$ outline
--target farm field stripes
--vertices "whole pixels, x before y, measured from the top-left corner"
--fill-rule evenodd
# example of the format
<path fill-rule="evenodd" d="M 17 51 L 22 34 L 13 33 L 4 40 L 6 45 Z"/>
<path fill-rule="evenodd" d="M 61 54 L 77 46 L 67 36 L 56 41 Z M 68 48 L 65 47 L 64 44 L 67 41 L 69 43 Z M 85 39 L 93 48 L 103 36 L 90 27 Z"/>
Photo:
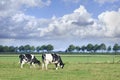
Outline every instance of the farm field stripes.
<path fill-rule="evenodd" d="M 78 56 L 66 55 L 62 55 L 62 59 L 65 64 L 65 68 L 63 69 L 55 70 L 55 66 L 51 64 L 49 65 L 48 70 L 41 70 L 41 66 L 39 70 L 39 68 L 34 68 L 30 69 L 28 64 L 27 63 L 23 69 L 20 69 L 19 60 L 18 55 L 15 55 L 11 56 L 7 55 L 5 56 L 0 56 L 0 80 L 119 80 L 120 78 L 119 73 L 120 75 L 120 63 L 116 63 L 119 61 L 120 57 L 119 55 L 114 56 L 112 55 L 99 55 L 95 56 L 89 55 L 91 56 L 83 55 Z M 41 57 L 40 55 L 36 55 L 36 56 L 41 62 Z M 115 62 L 113 65 L 113 57 Z M 109 61 L 111 62 L 108 62 Z"/>

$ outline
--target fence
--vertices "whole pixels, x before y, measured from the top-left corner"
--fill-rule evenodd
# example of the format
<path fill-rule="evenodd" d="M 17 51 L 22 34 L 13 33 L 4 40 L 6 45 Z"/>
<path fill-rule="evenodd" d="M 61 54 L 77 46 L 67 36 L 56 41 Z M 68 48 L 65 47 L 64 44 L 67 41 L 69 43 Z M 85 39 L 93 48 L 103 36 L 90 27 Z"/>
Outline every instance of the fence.
<path fill-rule="evenodd" d="M 120 55 L 75 55 L 71 54 L 73 55 L 67 54 L 63 54 L 65 55 L 61 54 L 60 53 L 61 57 L 65 63 L 119 63 L 120 61 Z M 1 56 L 0 54 L 0 58 L 6 58 L 6 59 L 10 57 L 15 57 L 13 58 L 18 59 L 19 54 L 2 54 Z M 41 60 L 41 54 L 35 54 L 36 57 L 40 60 Z"/>
<path fill-rule="evenodd" d="M 120 59 L 120 55 L 62 55 L 63 60 L 70 63 L 71 62 L 84 63 L 119 63 Z"/>

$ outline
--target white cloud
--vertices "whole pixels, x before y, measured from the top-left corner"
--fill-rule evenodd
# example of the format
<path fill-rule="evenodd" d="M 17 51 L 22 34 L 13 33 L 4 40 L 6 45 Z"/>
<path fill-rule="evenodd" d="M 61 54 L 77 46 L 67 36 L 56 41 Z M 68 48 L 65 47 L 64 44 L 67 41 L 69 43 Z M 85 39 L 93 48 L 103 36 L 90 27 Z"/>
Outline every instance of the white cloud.
<path fill-rule="evenodd" d="M 43 26 L 41 27 L 47 26 L 47 25 L 49 22 L 49 20 L 43 19 L 38 19 L 33 16 L 25 15 L 23 11 L 22 12 L 22 8 L 35 7 L 40 7 L 49 6 L 51 4 L 51 0 L 45 0 L 47 1 L 39 0 L 0 0 L 0 24 L 1 22 L 0 26 L 1 30 L 0 31 L 0 37 L 3 38 L 29 38 L 35 36 L 35 37 L 39 37 L 38 33 L 40 33 L 39 30 L 40 27 Z"/>
<path fill-rule="evenodd" d="M 119 0 L 93 0 L 101 4 L 103 4 L 107 2 L 108 3 L 112 3 L 117 1 Z"/>
<path fill-rule="evenodd" d="M 79 6 L 81 7 L 75 10 L 74 11 L 72 14 L 68 14 L 63 16 L 63 17 L 56 19 L 52 22 L 51 22 L 47 28 L 42 29 L 41 33 L 43 37 L 44 36 L 49 36 L 57 38 L 62 37 L 62 38 L 71 37 L 76 37 L 74 36 L 81 37 L 86 37 L 87 34 L 90 34 L 86 32 L 89 27 L 92 28 L 92 26 L 94 23 L 94 21 L 91 17 L 91 16 L 84 7 L 85 6 Z"/>
<path fill-rule="evenodd" d="M 2 17 L 6 16 L 10 16 L 19 12 L 21 12 L 22 7 L 23 8 L 36 7 L 40 7 L 49 6 L 51 4 L 51 0 L 45 0 L 47 1 L 39 0 L 0 0 L 0 16 L 4 16 Z"/>
<path fill-rule="evenodd" d="M 26 38 L 34 38 L 32 37 L 36 38 L 40 37 L 40 28 L 42 28 L 48 26 L 48 25 L 50 21 L 51 20 L 43 19 L 38 19 L 32 16 L 25 15 L 25 14 L 21 12 L 22 13 L 17 13 L 12 16 L 2 17 L 0 19 L 0 24 L 1 22 L 0 26 L 1 30 L 0 31 L 0 37 L 3 38 L 13 38 L 11 39 L 16 38 L 14 39 L 21 38 L 19 39 Z"/>
<path fill-rule="evenodd" d="M 120 36 L 120 32 L 119 34 L 120 30 L 119 26 L 120 24 L 120 12 L 118 11 L 107 11 L 102 13 L 98 16 L 98 20 L 91 17 L 91 14 L 88 12 L 87 11 L 84 6 L 79 6 L 81 7 L 77 9 L 71 14 L 63 15 L 65 16 L 56 19 L 51 22 L 48 27 L 42 29 L 41 32 L 41 36 L 56 38 L 67 38 L 65 37 L 69 38 L 73 38 L 77 37 L 82 38 L 119 38 Z"/>
<path fill-rule="evenodd" d="M 101 21 L 101 26 L 103 26 L 105 31 L 105 35 L 108 37 L 120 37 L 120 26 L 119 28 L 120 22 L 120 12 L 118 11 L 107 11 L 102 13 L 98 16 L 100 23 Z"/>
<path fill-rule="evenodd" d="M 38 7 L 49 6 L 51 4 L 51 0 L 45 0 L 47 1 L 39 0 L 20 0 L 17 2 L 21 5 L 27 5 L 29 7 Z"/>
<path fill-rule="evenodd" d="M 120 9 L 117 11 L 107 11 L 102 13 L 98 16 L 98 20 L 93 18 L 92 18 L 91 14 L 87 11 L 85 7 L 81 5 L 79 8 L 74 10 L 73 13 L 64 15 L 63 17 L 58 17 L 58 18 L 54 16 L 53 18 L 49 19 L 39 19 L 33 16 L 26 15 L 22 12 L 21 11 L 17 12 L 11 16 L 8 16 L 0 17 L 0 29 L 1 27 L 0 33 L 0 37 L 4 39 L 8 38 L 15 39 L 25 39 L 29 38 L 34 39 L 32 38 L 37 39 L 35 38 L 40 39 L 66 39 L 66 37 L 69 38 L 100 38 L 102 37 L 107 38 L 105 37 L 114 38 L 120 38 L 120 27 L 119 29 L 120 21 Z"/>

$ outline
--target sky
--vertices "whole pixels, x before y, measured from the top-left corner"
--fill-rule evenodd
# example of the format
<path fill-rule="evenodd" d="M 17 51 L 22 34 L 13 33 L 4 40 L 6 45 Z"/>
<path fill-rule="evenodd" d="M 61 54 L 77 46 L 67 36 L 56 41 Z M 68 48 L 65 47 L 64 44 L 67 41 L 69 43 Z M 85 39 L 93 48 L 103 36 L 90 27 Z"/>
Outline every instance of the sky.
<path fill-rule="evenodd" d="M 78 46 L 86 45 L 90 43 L 95 44 L 99 44 L 104 43 L 107 45 L 113 45 L 116 43 L 120 44 L 120 0 L 0 0 L 0 45 L 15 46 L 27 45 L 28 44 L 34 46 L 39 46 L 43 45 L 52 44 L 53 45 L 55 50 L 64 50 L 71 44 Z"/>

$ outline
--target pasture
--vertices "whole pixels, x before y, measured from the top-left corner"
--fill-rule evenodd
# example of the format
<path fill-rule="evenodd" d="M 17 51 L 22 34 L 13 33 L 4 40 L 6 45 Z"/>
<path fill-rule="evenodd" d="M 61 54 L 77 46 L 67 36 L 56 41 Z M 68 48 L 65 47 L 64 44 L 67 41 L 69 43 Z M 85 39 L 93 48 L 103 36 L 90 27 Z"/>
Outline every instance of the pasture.
<path fill-rule="evenodd" d="M 20 68 L 18 55 L 0 55 L 0 80 L 119 80 L 120 78 L 120 63 L 117 62 L 120 60 L 120 56 L 118 55 L 115 56 L 111 55 L 65 55 L 61 56 L 63 61 L 65 64 L 65 65 L 64 69 L 61 69 L 55 70 L 55 66 L 52 64 L 48 65 L 48 70 L 41 70 L 41 66 L 39 70 L 39 68 L 32 68 L 30 69 L 28 64 L 25 65 L 23 69 Z M 41 62 L 41 57 L 40 55 L 36 55 L 36 56 Z"/>

